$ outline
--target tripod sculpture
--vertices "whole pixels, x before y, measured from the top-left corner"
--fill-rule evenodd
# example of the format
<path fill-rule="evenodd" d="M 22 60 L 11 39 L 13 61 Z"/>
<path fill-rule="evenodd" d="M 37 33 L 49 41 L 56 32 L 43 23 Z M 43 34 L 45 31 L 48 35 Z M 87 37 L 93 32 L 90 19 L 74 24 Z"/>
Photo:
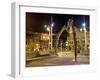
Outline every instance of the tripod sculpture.
<path fill-rule="evenodd" d="M 77 59 L 77 47 L 76 34 L 75 28 L 73 24 L 74 20 L 73 22 L 73 18 L 72 18 L 68 20 L 67 25 L 68 26 L 64 25 L 60 31 L 57 36 L 56 44 L 56 48 L 58 48 L 59 40 L 60 37 L 63 32 L 63 31 L 67 31 L 69 34 L 71 29 L 72 30 L 73 38 L 74 46 L 74 50 L 75 60 L 74 60 L 76 63 Z"/>

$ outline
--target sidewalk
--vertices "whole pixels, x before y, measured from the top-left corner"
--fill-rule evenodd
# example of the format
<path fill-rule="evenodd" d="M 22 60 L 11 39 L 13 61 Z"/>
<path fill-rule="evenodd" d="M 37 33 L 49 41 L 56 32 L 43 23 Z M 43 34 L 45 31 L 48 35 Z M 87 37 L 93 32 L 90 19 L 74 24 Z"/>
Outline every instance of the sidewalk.
<path fill-rule="evenodd" d="M 56 55 L 52 55 L 50 56 L 51 55 L 48 56 L 36 57 L 25 60 L 28 61 L 33 61 L 37 60 L 50 58 L 55 57 L 56 57 Z"/>

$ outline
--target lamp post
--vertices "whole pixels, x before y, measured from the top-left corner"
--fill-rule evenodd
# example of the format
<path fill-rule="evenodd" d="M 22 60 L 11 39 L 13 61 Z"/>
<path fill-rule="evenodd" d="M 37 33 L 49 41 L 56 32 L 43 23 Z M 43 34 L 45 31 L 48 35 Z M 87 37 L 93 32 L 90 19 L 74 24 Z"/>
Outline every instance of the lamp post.
<path fill-rule="evenodd" d="M 53 28 L 54 24 L 53 21 L 53 17 L 51 15 L 51 22 L 50 33 L 50 37 L 51 45 L 51 49 L 52 51 L 53 43 Z"/>
<path fill-rule="evenodd" d="M 85 43 L 84 47 L 85 49 L 84 50 L 86 51 L 86 46 L 87 48 L 86 43 L 87 45 L 86 40 L 86 25 L 85 21 L 82 25 L 83 26 L 84 36 L 84 40 L 85 42 L 84 45 Z"/>
<path fill-rule="evenodd" d="M 49 33 L 49 47 L 52 51 L 53 43 L 53 28 L 54 24 L 52 19 L 52 15 L 51 17 L 51 25 L 50 26 L 48 25 L 44 25 L 44 26 Z"/>
<path fill-rule="evenodd" d="M 44 25 L 44 27 L 47 29 L 45 30 L 49 32 L 49 41 L 48 46 L 49 44 L 49 50 L 50 48 L 50 43 L 51 45 L 50 38 L 50 27 L 48 25 Z"/>
<path fill-rule="evenodd" d="M 47 31 L 49 32 L 49 50 L 50 48 L 50 29 L 51 28 L 47 27 Z"/>
<path fill-rule="evenodd" d="M 53 28 L 54 24 L 52 22 L 51 24 L 51 28 L 50 26 L 51 30 L 50 28 L 51 35 L 50 37 L 51 39 L 51 50 L 53 46 Z"/>

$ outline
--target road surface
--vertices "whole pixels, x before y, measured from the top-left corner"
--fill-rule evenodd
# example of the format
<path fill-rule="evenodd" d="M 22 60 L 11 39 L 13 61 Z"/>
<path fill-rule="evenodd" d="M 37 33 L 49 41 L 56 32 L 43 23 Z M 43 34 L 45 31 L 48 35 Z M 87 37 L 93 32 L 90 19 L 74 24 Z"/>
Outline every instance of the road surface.
<path fill-rule="evenodd" d="M 36 67 L 37 65 L 37 67 L 41 66 L 39 67 L 44 66 L 56 66 L 69 65 L 76 65 L 85 64 L 89 64 L 89 57 L 87 56 L 79 55 L 77 58 L 77 62 L 74 61 L 74 57 L 61 57 L 55 56 L 46 58 L 42 58 L 35 60 L 34 59 L 29 61 L 26 61 L 26 67 Z"/>

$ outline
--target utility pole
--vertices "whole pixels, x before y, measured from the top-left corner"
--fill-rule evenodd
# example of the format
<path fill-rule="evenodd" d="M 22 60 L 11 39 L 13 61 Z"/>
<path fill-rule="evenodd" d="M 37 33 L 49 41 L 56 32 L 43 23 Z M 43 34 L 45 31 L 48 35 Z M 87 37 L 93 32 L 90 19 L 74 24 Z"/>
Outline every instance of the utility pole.
<path fill-rule="evenodd" d="M 84 48 L 86 52 L 87 48 L 86 43 L 87 45 L 86 40 L 86 25 L 85 20 L 85 16 L 83 17 L 84 21 L 83 27 L 84 33 L 84 41 L 85 41 L 84 45 L 85 43 Z"/>
<path fill-rule="evenodd" d="M 50 33 L 51 36 L 50 37 L 51 46 L 51 50 L 52 50 L 53 44 L 53 27 L 54 25 L 52 15 L 51 17 L 51 22 Z"/>

